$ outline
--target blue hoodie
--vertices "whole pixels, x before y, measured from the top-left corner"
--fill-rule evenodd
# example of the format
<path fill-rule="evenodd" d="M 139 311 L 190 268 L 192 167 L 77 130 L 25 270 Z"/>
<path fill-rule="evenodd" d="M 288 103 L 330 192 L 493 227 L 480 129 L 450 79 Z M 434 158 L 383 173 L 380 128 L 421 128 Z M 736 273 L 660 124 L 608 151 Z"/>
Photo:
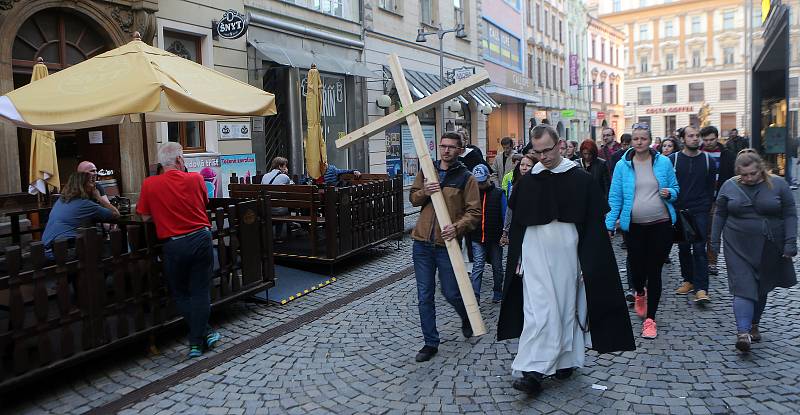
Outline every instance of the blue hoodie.
<path fill-rule="evenodd" d="M 635 189 L 635 174 L 632 160 L 634 153 L 634 148 L 629 148 L 615 167 L 608 199 L 610 210 L 606 217 L 606 228 L 610 231 L 615 229 L 616 222 L 619 218 L 622 230 L 628 232 L 631 221 L 631 213 L 634 201 Z M 650 149 L 653 165 L 653 171 L 659 185 L 659 189 L 667 188 L 670 192 L 670 199 L 662 199 L 668 209 L 673 225 L 676 220 L 676 212 L 673 204 L 677 199 L 680 188 L 670 159 Z"/>

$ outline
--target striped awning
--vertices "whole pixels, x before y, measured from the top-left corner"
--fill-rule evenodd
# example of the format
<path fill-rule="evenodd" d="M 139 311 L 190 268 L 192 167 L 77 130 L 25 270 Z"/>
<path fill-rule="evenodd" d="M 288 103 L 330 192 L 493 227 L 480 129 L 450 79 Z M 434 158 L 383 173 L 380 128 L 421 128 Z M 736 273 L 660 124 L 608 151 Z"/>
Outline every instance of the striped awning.
<path fill-rule="evenodd" d="M 431 95 L 442 88 L 441 78 L 437 75 L 427 73 L 408 69 L 404 69 L 405 76 L 409 86 L 410 91 L 414 99 L 420 99 Z M 456 98 L 461 102 L 466 104 L 470 102 L 465 95 L 473 99 L 478 106 L 483 106 L 499 108 L 500 104 L 490 97 L 486 90 L 482 86 L 468 91 Z M 385 73 L 391 78 L 391 74 L 386 66 L 384 69 Z M 444 87 L 453 83 L 448 80 L 444 80 Z"/>

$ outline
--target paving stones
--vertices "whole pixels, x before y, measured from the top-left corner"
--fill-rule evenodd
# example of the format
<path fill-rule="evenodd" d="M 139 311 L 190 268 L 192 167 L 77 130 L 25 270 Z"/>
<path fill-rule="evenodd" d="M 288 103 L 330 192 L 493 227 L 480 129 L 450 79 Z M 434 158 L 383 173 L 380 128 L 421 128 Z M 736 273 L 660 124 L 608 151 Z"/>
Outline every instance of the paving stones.
<path fill-rule="evenodd" d="M 664 292 L 658 314 L 659 337 L 653 341 L 640 338 L 641 321 L 632 315 L 638 350 L 610 356 L 588 352 L 586 365 L 570 381 L 545 380 L 545 390 L 534 399 L 511 389 L 510 365 L 517 347 L 516 342 L 494 341 L 499 305 L 485 302 L 480 305 L 490 333 L 483 337 L 466 340 L 461 336 L 458 316 L 437 294 L 438 327 L 442 341 L 438 355 L 424 364 L 412 361 L 422 343 L 416 304 L 416 284 L 412 275 L 196 377 L 127 408 L 124 413 L 203 413 L 236 414 L 377 413 L 610 413 L 710 414 L 727 413 L 799 413 L 800 349 L 797 340 L 800 289 L 776 290 L 771 296 L 761 326 L 765 338 L 749 356 L 738 355 L 733 348 L 734 326 L 723 263 L 720 259 L 720 277 L 711 277 L 712 306 L 702 310 L 672 292 L 680 282 L 677 249 L 672 249 L 673 264 L 664 267 Z M 335 284 L 284 307 L 270 307 L 238 302 L 216 314 L 214 323 L 225 336 L 220 350 L 242 341 L 411 265 L 411 241 L 403 240 L 399 251 L 379 250 L 341 274 Z M 74 413 L 99 405 L 147 383 L 147 379 L 161 378 L 189 364 L 183 360 L 183 343 L 179 341 L 162 346 L 163 355 L 152 358 L 134 356 L 100 370 L 79 374 L 56 389 L 12 408 L 13 413 Z M 482 298 L 491 296 L 491 273 L 486 270 Z M 616 247 L 619 262 L 624 261 L 624 252 Z M 605 386 L 605 390 L 592 389 L 593 384 Z"/>

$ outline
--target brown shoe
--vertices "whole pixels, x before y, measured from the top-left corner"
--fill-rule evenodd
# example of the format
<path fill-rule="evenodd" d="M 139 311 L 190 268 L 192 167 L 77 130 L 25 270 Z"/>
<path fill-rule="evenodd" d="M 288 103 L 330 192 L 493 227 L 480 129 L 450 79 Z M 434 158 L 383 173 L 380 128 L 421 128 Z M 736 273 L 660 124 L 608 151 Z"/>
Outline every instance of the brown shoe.
<path fill-rule="evenodd" d="M 676 294 L 681 295 L 685 295 L 691 292 L 694 288 L 693 284 L 688 282 L 684 281 L 681 285 L 675 292 Z"/>
<path fill-rule="evenodd" d="M 755 323 L 751 325 L 751 329 L 749 333 L 752 341 L 757 342 L 761 341 L 762 337 L 760 333 L 759 328 L 757 323 Z"/>
<path fill-rule="evenodd" d="M 698 290 L 695 295 L 694 302 L 698 304 L 704 305 L 710 303 L 710 299 L 707 294 L 705 290 Z"/>

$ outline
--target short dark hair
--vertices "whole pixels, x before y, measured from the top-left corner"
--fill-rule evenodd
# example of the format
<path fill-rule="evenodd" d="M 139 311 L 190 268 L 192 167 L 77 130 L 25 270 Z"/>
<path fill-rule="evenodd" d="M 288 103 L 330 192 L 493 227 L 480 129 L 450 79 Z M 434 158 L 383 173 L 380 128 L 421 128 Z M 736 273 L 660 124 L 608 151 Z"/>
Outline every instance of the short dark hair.
<path fill-rule="evenodd" d="M 278 156 L 273 159 L 271 165 L 271 169 L 277 169 L 283 166 L 288 166 L 288 159 Z"/>
<path fill-rule="evenodd" d="M 507 146 L 505 145 L 513 146 L 513 140 L 509 137 L 503 137 L 500 141 L 501 146 Z"/>
<path fill-rule="evenodd" d="M 548 125 L 550 124 L 549 119 L 545 118 L 544 118 L 540 121 L 540 125 L 543 124 Z"/>
<path fill-rule="evenodd" d="M 709 135 L 713 134 L 717 137 L 719 137 L 719 132 L 717 128 L 713 126 L 706 126 L 701 129 L 699 133 L 701 137 L 709 136 Z"/>
<path fill-rule="evenodd" d="M 546 133 L 550 136 L 554 144 L 558 144 L 560 140 L 560 137 L 557 131 L 551 126 L 547 124 L 541 124 L 537 126 L 532 130 L 531 141 L 535 139 L 541 139 Z"/>
<path fill-rule="evenodd" d="M 625 133 L 621 135 L 620 139 L 620 143 L 626 143 L 630 144 L 632 141 L 632 135 L 629 133 Z"/>
<path fill-rule="evenodd" d="M 687 128 L 691 128 L 697 130 L 697 129 L 698 128 L 693 125 L 687 125 L 687 126 L 682 128 L 678 130 L 678 134 L 679 138 L 684 139 L 685 139 L 686 131 Z"/>
<path fill-rule="evenodd" d="M 458 147 L 461 148 L 464 146 L 463 142 L 463 138 L 462 134 L 455 132 L 445 132 L 440 138 L 440 140 L 445 139 L 455 140 L 458 141 Z"/>

